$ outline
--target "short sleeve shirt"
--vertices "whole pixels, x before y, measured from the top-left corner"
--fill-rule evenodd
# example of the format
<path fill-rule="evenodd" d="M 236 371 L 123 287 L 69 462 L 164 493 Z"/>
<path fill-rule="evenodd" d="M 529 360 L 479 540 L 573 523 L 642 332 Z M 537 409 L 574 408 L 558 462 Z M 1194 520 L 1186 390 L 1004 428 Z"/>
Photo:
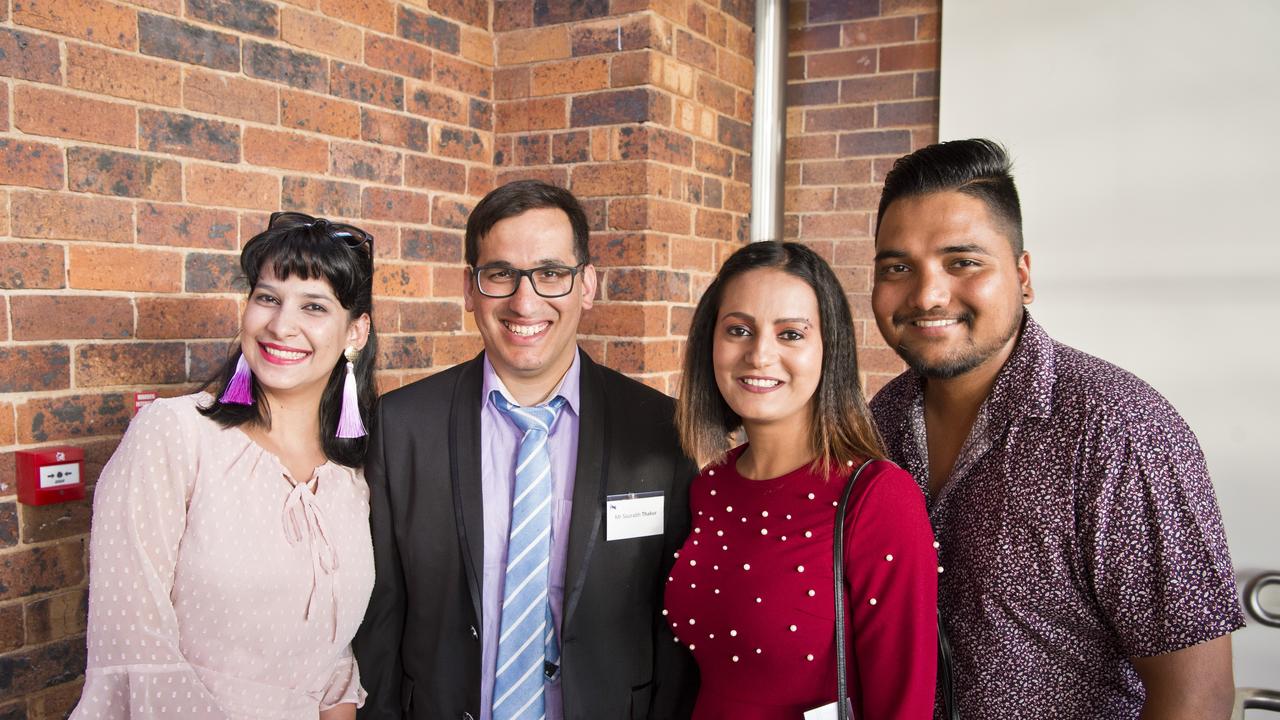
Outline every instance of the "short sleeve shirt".
<path fill-rule="evenodd" d="M 1243 626 L 1221 517 L 1200 446 L 1187 424 L 1159 393 L 1129 372 L 1052 340 L 1027 314 L 1016 348 L 1002 369 L 959 454 L 949 481 L 928 505 L 940 546 L 939 604 L 953 646 L 954 683 L 959 711 L 968 720 L 1018 718 L 1137 718 L 1146 695 L 1129 657 L 1161 655 L 1226 634 Z M 871 403 L 890 456 L 927 488 L 929 474 L 923 407 L 924 378 L 910 370 L 888 384 Z"/>

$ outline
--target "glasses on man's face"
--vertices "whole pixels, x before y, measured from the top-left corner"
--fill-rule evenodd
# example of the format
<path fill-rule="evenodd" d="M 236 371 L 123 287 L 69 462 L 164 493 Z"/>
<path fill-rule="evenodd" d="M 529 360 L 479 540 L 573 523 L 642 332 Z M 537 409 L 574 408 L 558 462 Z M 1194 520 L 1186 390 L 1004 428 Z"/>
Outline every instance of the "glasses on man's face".
<path fill-rule="evenodd" d="M 495 263 L 472 268 L 471 272 L 477 288 L 482 295 L 494 298 L 505 298 L 514 295 L 518 288 L 521 278 L 527 277 L 535 293 L 544 298 L 557 298 L 569 294 L 573 289 L 576 276 L 587 263 L 581 263 L 573 267 L 553 264 L 522 271 L 504 263 Z"/>
<path fill-rule="evenodd" d="M 325 232 L 330 238 L 343 241 L 348 247 L 357 248 L 367 243 L 372 246 L 373 236 L 357 227 L 344 223 L 335 223 L 323 218 L 314 217 L 300 212 L 285 211 L 272 213 L 269 220 L 268 229 L 283 229 L 299 227 L 308 228 L 314 228 Z"/>

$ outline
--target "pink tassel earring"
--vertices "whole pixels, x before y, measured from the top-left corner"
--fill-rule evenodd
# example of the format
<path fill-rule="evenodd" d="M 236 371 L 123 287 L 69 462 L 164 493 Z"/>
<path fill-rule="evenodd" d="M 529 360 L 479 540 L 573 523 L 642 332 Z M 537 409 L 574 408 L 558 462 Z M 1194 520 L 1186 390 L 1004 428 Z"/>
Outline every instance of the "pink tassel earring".
<path fill-rule="evenodd" d="M 346 360 L 346 375 L 344 383 L 342 404 L 339 421 L 335 435 L 340 438 L 356 438 L 366 436 L 367 432 L 360 415 L 357 386 L 354 371 L 354 363 L 359 355 L 359 351 L 353 346 L 348 346 L 344 353 Z"/>
<path fill-rule="evenodd" d="M 246 405 L 254 405 L 254 399 L 252 393 L 252 375 L 242 351 L 236 363 L 235 371 L 226 388 L 219 399 L 219 402 Z"/>

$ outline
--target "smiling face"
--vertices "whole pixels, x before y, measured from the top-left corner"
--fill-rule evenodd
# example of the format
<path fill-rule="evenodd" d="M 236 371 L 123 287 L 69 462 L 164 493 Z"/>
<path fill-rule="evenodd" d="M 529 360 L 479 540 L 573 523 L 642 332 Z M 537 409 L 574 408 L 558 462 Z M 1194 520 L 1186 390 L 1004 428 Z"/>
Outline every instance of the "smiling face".
<path fill-rule="evenodd" d="M 596 288 L 595 268 L 587 264 L 577 276 L 569 294 L 555 298 L 545 298 L 536 294 L 527 278 L 520 278 L 515 293 L 507 298 L 489 297 L 481 294 L 469 269 L 465 277 L 464 298 L 466 309 L 472 312 L 483 340 L 487 357 L 504 384 L 523 402 L 521 395 L 533 395 L 537 401 L 551 391 L 571 365 L 577 345 L 576 338 L 582 311 L 591 308 Z M 521 271 L 551 265 L 574 267 L 580 262 L 575 258 L 572 228 L 567 215 L 559 208 L 538 208 L 498 221 L 478 243 L 477 267 L 504 265 Z"/>
<path fill-rule="evenodd" d="M 241 350 L 253 374 L 267 395 L 274 398 L 301 397 L 318 403 L 331 373 L 348 344 L 362 349 L 367 339 L 370 325 L 369 315 L 365 314 L 353 320 L 338 300 L 327 280 L 315 278 L 304 280 L 295 276 L 280 280 L 269 263 L 262 269 L 242 315 Z"/>
<path fill-rule="evenodd" d="M 723 290 L 713 342 L 712 361 L 717 387 L 728 405 L 740 418 L 748 436 L 759 426 L 783 423 L 793 424 L 798 434 L 807 435 L 812 419 L 812 405 L 821 374 L 823 352 L 817 296 L 806 282 L 781 270 L 765 268 L 746 272 L 730 281 Z"/>
<path fill-rule="evenodd" d="M 1030 282 L 1030 257 L 1025 251 L 1016 258 L 1002 226 L 993 220 L 983 200 L 957 192 L 947 191 L 896 200 L 887 208 L 878 230 L 872 307 L 879 328 L 887 343 L 916 371 L 928 378 L 949 379 L 980 369 L 995 375 L 1013 350 L 1022 318 L 1022 307 L 1034 298 Z"/>

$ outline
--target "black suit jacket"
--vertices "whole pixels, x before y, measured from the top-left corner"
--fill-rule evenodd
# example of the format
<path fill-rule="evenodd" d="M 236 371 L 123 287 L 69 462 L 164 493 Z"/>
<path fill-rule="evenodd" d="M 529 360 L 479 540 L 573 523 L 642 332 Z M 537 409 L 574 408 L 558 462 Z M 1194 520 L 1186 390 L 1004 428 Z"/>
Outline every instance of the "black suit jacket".
<path fill-rule="evenodd" d="M 377 576 L 368 611 L 353 644 L 369 699 L 359 718 L 438 720 L 480 718 L 481 651 L 481 584 L 483 576 L 480 412 L 484 361 L 481 357 L 389 393 L 381 399 L 366 465 Z M 661 618 L 663 584 L 689 528 L 687 488 L 697 468 L 680 452 L 674 430 L 671 398 L 597 364 L 581 352 L 581 389 L 578 455 L 569 532 L 561 640 L 561 678 L 566 720 L 657 719 L 689 717 L 697 685 L 696 666 Z M 665 492 L 665 533 L 660 536 L 606 542 L 604 504 L 607 495 L 658 490 Z"/>

